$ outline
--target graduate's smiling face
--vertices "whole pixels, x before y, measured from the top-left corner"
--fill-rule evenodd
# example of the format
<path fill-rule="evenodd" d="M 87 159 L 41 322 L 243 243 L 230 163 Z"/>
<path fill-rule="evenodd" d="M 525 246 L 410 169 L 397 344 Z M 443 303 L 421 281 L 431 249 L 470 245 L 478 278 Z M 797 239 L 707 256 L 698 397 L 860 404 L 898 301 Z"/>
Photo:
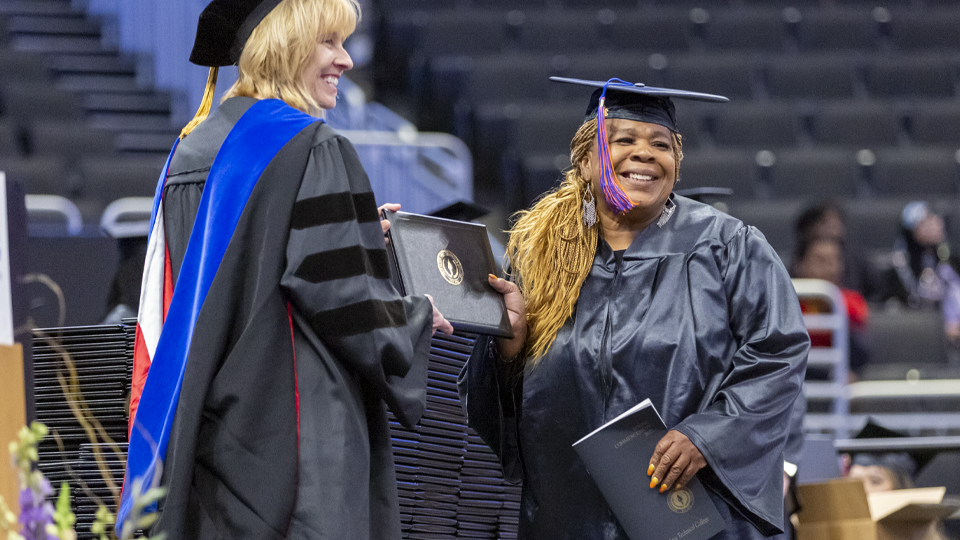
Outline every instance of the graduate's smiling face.
<path fill-rule="evenodd" d="M 612 170 L 624 191 L 637 206 L 628 212 L 628 217 L 645 220 L 658 217 L 674 186 L 676 179 L 676 161 L 673 135 L 669 129 L 661 125 L 624 119 L 610 119 L 605 122 L 607 130 Z M 598 210 L 611 215 L 615 213 L 607 205 L 600 188 L 599 158 L 595 142 L 585 162 L 585 176 L 590 177 L 598 202 Z"/>
<path fill-rule="evenodd" d="M 328 110 L 334 108 L 336 104 L 339 81 L 343 73 L 353 67 L 352 59 L 344 48 L 344 36 L 333 35 L 324 37 L 317 43 L 315 53 L 307 63 L 303 73 L 304 86 L 322 109 Z"/>

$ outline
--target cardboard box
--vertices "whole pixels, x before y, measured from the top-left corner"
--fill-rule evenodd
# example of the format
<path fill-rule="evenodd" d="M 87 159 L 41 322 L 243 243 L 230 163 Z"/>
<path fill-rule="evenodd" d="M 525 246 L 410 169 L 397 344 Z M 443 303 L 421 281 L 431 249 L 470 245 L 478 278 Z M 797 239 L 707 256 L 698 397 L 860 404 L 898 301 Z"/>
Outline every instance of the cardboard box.
<path fill-rule="evenodd" d="M 940 540 L 937 530 L 938 521 L 956 512 L 960 507 L 960 503 L 942 501 L 946 490 L 942 487 L 898 490 L 867 495 L 860 479 L 843 479 L 798 486 L 800 501 L 802 508 L 798 515 L 797 540 Z"/>

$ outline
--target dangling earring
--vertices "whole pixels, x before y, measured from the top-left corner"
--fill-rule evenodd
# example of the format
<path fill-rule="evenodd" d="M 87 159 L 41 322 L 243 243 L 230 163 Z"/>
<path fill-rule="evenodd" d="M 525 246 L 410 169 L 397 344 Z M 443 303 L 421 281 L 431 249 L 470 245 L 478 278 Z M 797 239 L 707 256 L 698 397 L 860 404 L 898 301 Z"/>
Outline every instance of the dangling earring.
<path fill-rule="evenodd" d="M 592 192 L 591 186 L 588 184 L 585 191 L 582 209 L 582 216 L 584 227 L 587 229 L 591 228 L 597 223 L 596 202 Z"/>

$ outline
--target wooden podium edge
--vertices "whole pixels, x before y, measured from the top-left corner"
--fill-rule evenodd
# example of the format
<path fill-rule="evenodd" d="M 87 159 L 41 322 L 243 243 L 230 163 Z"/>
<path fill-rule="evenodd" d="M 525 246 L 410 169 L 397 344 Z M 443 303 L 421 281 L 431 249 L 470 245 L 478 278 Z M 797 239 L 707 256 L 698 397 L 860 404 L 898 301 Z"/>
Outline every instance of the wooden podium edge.
<path fill-rule="evenodd" d="M 26 424 L 26 412 L 22 347 L 19 343 L 12 346 L 0 345 L 0 493 L 9 508 L 19 514 L 18 499 L 18 483 L 17 472 L 11 464 L 8 448 L 9 443 L 16 440 L 18 431 Z"/>

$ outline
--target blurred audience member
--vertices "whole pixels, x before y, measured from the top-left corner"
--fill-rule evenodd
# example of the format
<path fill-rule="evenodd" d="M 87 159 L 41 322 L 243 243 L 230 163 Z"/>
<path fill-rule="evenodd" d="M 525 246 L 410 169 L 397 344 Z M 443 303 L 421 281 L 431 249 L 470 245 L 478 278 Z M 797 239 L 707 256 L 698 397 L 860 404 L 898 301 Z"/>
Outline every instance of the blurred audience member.
<path fill-rule="evenodd" d="M 835 240 L 842 249 L 843 261 L 843 267 L 840 273 L 840 279 L 835 284 L 863 293 L 870 280 L 866 278 L 867 265 L 863 263 L 864 257 L 857 251 L 847 244 L 847 236 L 846 217 L 842 207 L 838 203 L 828 201 L 805 209 L 794 222 L 795 246 L 812 238 L 826 238 Z"/>
<path fill-rule="evenodd" d="M 843 244 L 834 236 L 825 236 L 819 237 L 798 235 L 791 267 L 791 276 L 796 278 L 825 280 L 839 287 L 845 301 L 849 323 L 849 364 L 852 374 L 856 374 L 868 361 L 867 328 L 869 313 L 867 302 L 858 291 L 842 287 L 841 280 L 844 270 Z M 827 347 L 832 345 L 832 335 L 828 332 L 810 331 L 811 345 L 815 347 Z M 804 313 L 820 313 L 828 311 L 829 307 L 817 302 L 801 298 L 801 308 Z"/>
<path fill-rule="evenodd" d="M 928 450 L 916 450 L 909 452 L 904 451 L 870 452 L 844 454 L 845 476 L 863 479 L 866 493 L 915 488 L 914 479 L 921 469 L 934 458 L 937 452 Z M 903 439 L 905 435 L 877 424 L 872 419 L 868 419 L 865 425 L 854 438 L 859 439 Z"/>
<path fill-rule="evenodd" d="M 915 201 L 906 205 L 901 215 L 901 233 L 895 245 L 891 260 L 891 266 L 884 281 L 886 289 L 883 300 L 896 300 L 913 309 L 941 309 L 943 317 L 946 336 L 955 347 L 960 341 L 960 260 L 951 251 L 945 237 L 943 219 L 924 202 Z"/>

